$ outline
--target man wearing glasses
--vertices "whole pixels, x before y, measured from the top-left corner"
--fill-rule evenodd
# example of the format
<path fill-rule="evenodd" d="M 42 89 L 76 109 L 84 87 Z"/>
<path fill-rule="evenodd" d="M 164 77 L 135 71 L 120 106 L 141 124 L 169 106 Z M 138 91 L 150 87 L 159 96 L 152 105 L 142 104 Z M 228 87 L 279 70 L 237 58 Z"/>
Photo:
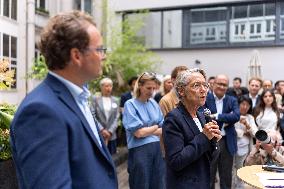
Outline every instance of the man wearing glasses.
<path fill-rule="evenodd" d="M 232 174 L 233 158 L 237 150 L 237 137 L 234 125 L 240 118 L 240 114 L 238 104 L 236 98 L 228 95 L 225 95 L 228 88 L 229 82 L 229 78 L 225 75 L 218 75 L 215 79 L 213 85 L 213 93 L 209 93 L 206 100 L 205 107 L 211 111 L 211 115 L 212 119 L 216 120 L 218 124 L 221 131 L 222 138 L 219 142 L 220 155 L 214 160 L 212 161 L 211 166 L 211 188 L 214 188 L 215 182 L 214 184 L 217 168 L 218 167 L 220 182 L 220 189 L 231 189 Z"/>
<path fill-rule="evenodd" d="M 41 53 L 44 55 L 49 72 L 45 80 L 24 99 L 17 112 L 11 126 L 11 145 L 20 188 L 25 189 L 34 188 L 47 189 L 64 188 L 83 189 L 106 188 L 111 189 L 118 188 L 116 173 L 114 164 L 110 155 L 98 131 L 98 123 L 93 117 L 88 105 L 88 98 L 90 94 L 85 84 L 89 81 L 99 77 L 102 72 L 102 61 L 106 58 L 105 53 L 106 49 L 102 47 L 102 38 L 91 17 L 81 12 L 75 11 L 68 13 L 63 13 L 52 17 L 41 35 L 40 46 Z"/>

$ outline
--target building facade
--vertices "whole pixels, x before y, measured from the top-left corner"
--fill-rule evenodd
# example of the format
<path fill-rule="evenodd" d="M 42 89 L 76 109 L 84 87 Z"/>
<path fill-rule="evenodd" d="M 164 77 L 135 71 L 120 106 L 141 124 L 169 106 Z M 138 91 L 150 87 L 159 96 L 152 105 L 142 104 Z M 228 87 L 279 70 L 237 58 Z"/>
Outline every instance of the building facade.
<path fill-rule="evenodd" d="M 196 67 L 200 67 L 206 70 L 208 76 L 213 76 L 222 73 L 227 74 L 231 80 L 237 76 L 242 78 L 245 84 L 248 79 L 250 70 L 253 66 L 249 65 L 255 50 L 259 52 L 260 66 L 263 79 L 269 79 L 276 81 L 284 78 L 282 74 L 284 54 L 284 0 L 278 0 L 273 1 L 259 0 L 186 0 L 166 1 L 162 0 L 150 1 L 128 0 L 122 0 L 118 1 L 112 1 L 111 5 L 115 12 L 123 18 L 134 18 L 143 16 L 145 25 L 138 34 L 140 40 L 150 49 L 156 52 L 162 59 L 164 63 L 160 66 L 162 74 L 170 73 L 173 68 L 178 65 L 186 65 L 191 68 Z M 141 8 L 149 10 L 146 16 L 138 12 Z"/>
<path fill-rule="evenodd" d="M 27 73 L 29 73 L 35 57 L 39 55 L 39 51 L 36 44 L 39 39 L 40 33 L 50 17 L 60 12 L 74 10 L 81 10 L 93 15 L 100 29 L 101 22 L 99 22 L 101 18 L 101 1 L 87 0 L 8 0 L 0 0 L 0 59 L 4 58 L 9 60 L 11 64 L 10 69 L 15 70 L 15 84 L 8 90 L 4 90 L 0 91 L 0 103 L 7 102 L 13 104 L 19 104 L 29 91 L 30 92 L 40 81 L 32 80 L 26 78 Z"/>

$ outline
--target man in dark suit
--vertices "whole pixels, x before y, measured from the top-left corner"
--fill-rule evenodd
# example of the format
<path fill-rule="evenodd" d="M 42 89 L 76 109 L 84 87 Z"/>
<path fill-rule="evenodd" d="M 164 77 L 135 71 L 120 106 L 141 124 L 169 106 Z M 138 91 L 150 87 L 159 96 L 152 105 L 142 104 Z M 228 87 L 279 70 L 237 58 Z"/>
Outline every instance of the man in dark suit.
<path fill-rule="evenodd" d="M 249 88 L 248 86 L 249 93 L 247 94 L 246 95 L 251 99 L 253 104 L 252 105 L 252 109 L 254 112 L 254 110 L 257 105 L 259 101 L 260 96 L 259 93 L 260 90 L 262 86 L 262 80 L 260 78 L 256 77 L 252 77 L 251 79 L 250 77 L 249 84 Z"/>
<path fill-rule="evenodd" d="M 116 173 L 113 161 L 101 137 L 98 132 L 97 123 L 92 116 L 91 112 L 87 104 L 90 93 L 85 86 L 86 82 L 100 76 L 102 71 L 102 62 L 105 58 L 105 48 L 102 48 L 102 38 L 91 17 L 78 11 L 67 13 L 62 13 L 51 18 L 48 24 L 45 28 L 41 36 L 40 46 L 41 52 L 44 55 L 49 72 L 45 80 L 24 99 L 15 115 L 11 128 L 11 145 L 19 183 L 20 189 L 29 189 L 33 188 L 48 189 L 62 188 L 63 189 L 85 189 L 106 188 L 111 189 L 118 188 Z"/>
<path fill-rule="evenodd" d="M 235 129 L 234 124 L 240 119 L 240 114 L 238 104 L 236 98 L 225 94 L 228 87 L 229 81 L 227 76 L 223 75 L 218 75 L 215 79 L 213 86 L 213 93 L 208 94 L 205 105 L 206 108 L 210 109 L 212 114 L 212 118 L 216 120 L 218 124 L 222 134 L 222 139 L 219 141 L 220 151 L 219 157 L 211 163 L 211 188 L 214 188 L 214 184 L 217 168 L 218 167 L 219 174 L 220 180 L 220 189 L 230 189 L 231 187 L 232 175 L 233 157 L 237 150 L 237 138 Z"/>
<path fill-rule="evenodd" d="M 228 89 L 226 93 L 228 95 L 233 96 L 237 98 L 241 96 L 249 93 L 248 89 L 246 87 L 242 87 L 241 85 L 242 81 L 241 78 L 237 77 L 236 76 L 233 80 L 233 87 L 228 88 Z"/>
<path fill-rule="evenodd" d="M 187 189 L 191 188 L 206 189 L 210 189 L 210 163 L 213 158 L 213 153 L 216 149 L 216 141 L 220 140 L 221 134 L 217 124 L 215 121 L 206 124 L 204 115 L 197 111 L 199 107 L 204 105 L 209 86 L 206 82 L 205 73 L 199 69 L 192 69 L 190 70 L 183 71 L 177 76 L 175 88 L 178 94 L 180 101 L 176 108 L 169 112 L 165 118 L 163 129 L 163 135 L 167 167 L 167 172 L 166 185 L 167 189 Z M 213 140 L 214 136 L 217 140 Z"/>

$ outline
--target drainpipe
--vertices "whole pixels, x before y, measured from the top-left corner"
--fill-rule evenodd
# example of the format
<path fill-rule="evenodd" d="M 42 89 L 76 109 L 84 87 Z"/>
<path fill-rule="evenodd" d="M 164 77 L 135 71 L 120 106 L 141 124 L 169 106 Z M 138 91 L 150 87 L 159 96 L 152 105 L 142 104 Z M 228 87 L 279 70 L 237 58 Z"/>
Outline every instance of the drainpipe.
<path fill-rule="evenodd" d="M 26 76 L 29 71 L 30 66 L 31 68 L 31 63 L 32 63 L 34 59 L 35 49 L 35 0 L 27 0 L 27 21 L 26 28 L 27 26 L 26 51 L 26 72 Z M 30 88 L 30 83 L 31 83 L 27 78 L 26 80 L 25 86 L 26 92 L 25 90 L 26 94 L 29 92 Z"/>

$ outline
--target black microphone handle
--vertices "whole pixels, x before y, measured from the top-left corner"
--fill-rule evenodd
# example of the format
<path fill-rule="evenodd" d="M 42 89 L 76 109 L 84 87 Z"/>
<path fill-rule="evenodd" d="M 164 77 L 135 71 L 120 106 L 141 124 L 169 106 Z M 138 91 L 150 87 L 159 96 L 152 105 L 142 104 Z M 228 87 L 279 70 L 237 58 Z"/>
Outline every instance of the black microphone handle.
<path fill-rule="evenodd" d="M 206 123 L 212 122 L 212 118 L 210 116 L 206 115 L 205 117 Z M 212 143 L 217 143 L 217 138 L 215 137 L 213 137 L 210 141 L 214 142 Z"/>

